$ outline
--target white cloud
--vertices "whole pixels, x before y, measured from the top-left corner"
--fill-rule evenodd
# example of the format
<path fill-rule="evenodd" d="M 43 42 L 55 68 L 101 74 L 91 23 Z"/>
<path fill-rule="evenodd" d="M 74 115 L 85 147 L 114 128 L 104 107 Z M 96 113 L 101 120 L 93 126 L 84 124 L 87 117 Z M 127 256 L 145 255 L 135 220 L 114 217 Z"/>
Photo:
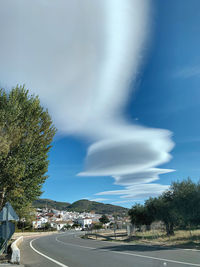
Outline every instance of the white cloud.
<path fill-rule="evenodd" d="M 144 184 L 146 183 L 140 183 L 142 184 L 137 184 L 130 186 L 125 187 L 125 189 L 120 190 L 116 190 L 101 192 L 100 192 L 95 195 L 111 195 L 120 196 L 120 198 L 125 199 L 144 199 L 150 197 L 150 196 L 155 197 L 163 193 L 163 191 L 167 190 L 169 187 L 168 185 L 164 185 L 152 183 Z"/>
<path fill-rule="evenodd" d="M 169 152 L 172 148 L 173 144 L 170 138 L 171 135 L 169 131 L 166 131 L 158 129 L 151 129 L 143 127 L 135 126 L 126 126 L 128 127 L 122 125 L 120 130 L 116 131 L 120 135 L 113 134 L 112 139 L 105 139 L 95 143 L 91 145 L 88 151 L 86 162 L 86 172 L 78 174 L 81 175 L 95 176 L 100 175 L 110 175 L 114 176 L 119 175 L 124 175 L 134 173 L 145 172 L 143 171 L 151 172 L 153 167 L 164 163 L 168 162 L 170 158 Z M 157 170 L 152 170 L 155 172 Z"/>
<path fill-rule="evenodd" d="M 87 0 L 59 0 L 55 1 L 27 0 L 14 1 L 10 0 L 3 0 L 0 4 L 0 31 L 1 37 L 0 62 L 1 86 L 10 88 L 16 84 L 25 83 L 34 93 L 38 94 L 43 103 L 49 110 L 59 131 L 65 134 L 72 134 L 88 138 L 92 144 L 88 150 L 85 169 L 80 175 L 95 176 L 109 175 L 114 177 L 116 183 L 125 186 L 141 182 L 148 182 L 157 180 L 159 174 L 171 171 L 157 169 L 156 167 L 171 160 L 170 152 L 174 145 L 171 139 L 171 132 L 167 130 L 149 128 L 137 125 L 130 125 L 123 117 L 123 110 L 130 95 L 130 83 L 136 79 L 143 58 L 144 50 L 147 45 L 150 28 L 150 10 L 149 1 L 143 0 L 103 0 L 99 1 Z M 124 194 L 128 196 L 134 193 L 132 188 L 126 187 Z M 152 184 L 152 192 L 154 192 L 153 188 L 156 184 Z"/>
<path fill-rule="evenodd" d="M 93 198 L 95 199 L 90 199 L 90 201 L 102 202 L 105 201 L 110 200 L 106 198 Z"/>
<path fill-rule="evenodd" d="M 148 1 L 134 0 L 104 0 L 100 1 L 86 0 L 76 0 L 40 1 L 22 0 L 16 1 L 4 0 L 0 3 L 1 63 L 0 67 L 1 79 L 1 86 L 11 87 L 18 83 L 25 83 L 34 92 L 38 94 L 43 102 L 49 109 L 60 131 L 88 136 L 97 140 L 103 133 L 98 131 L 104 126 L 109 125 L 125 105 L 129 91 L 129 83 L 135 78 L 140 62 L 142 45 L 146 36 L 146 31 L 148 7 Z"/>
<path fill-rule="evenodd" d="M 159 179 L 159 175 L 162 174 L 172 172 L 175 170 L 167 169 L 161 169 L 151 168 L 153 169 L 148 169 L 140 172 L 138 173 L 132 173 L 120 176 L 113 176 L 115 180 L 115 184 L 122 185 L 132 185 L 140 183 L 147 183 L 155 181 Z"/>
<path fill-rule="evenodd" d="M 136 202 L 137 202 L 137 203 L 141 201 L 138 200 L 123 200 L 119 201 L 115 201 L 111 202 L 111 204 L 116 205 L 117 204 L 121 204 L 128 203 L 132 205 Z"/>

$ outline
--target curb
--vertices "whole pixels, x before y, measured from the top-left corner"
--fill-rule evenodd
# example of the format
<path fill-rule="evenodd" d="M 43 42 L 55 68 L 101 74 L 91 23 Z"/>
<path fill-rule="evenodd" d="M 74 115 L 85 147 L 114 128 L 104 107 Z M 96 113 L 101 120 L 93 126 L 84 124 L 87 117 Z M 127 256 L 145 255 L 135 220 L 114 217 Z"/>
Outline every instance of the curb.
<path fill-rule="evenodd" d="M 20 249 L 18 247 L 23 241 L 23 236 L 20 237 L 13 242 L 11 246 L 11 247 L 12 252 L 11 261 L 9 262 L 19 264 L 20 262 Z"/>
<path fill-rule="evenodd" d="M 24 267 L 24 265 L 20 265 L 10 264 L 0 264 L 0 266 L 5 267 L 16 267 L 14 266 L 19 267 Z"/>

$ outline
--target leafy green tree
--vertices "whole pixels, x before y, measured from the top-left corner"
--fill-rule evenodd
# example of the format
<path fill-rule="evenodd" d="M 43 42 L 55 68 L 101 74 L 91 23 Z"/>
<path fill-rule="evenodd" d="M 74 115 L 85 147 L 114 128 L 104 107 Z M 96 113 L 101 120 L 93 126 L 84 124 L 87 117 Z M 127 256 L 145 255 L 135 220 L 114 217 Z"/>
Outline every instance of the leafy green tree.
<path fill-rule="evenodd" d="M 196 227 L 200 225 L 200 183 L 195 183 L 190 180 L 192 179 L 187 179 L 180 182 L 173 182 L 170 188 L 157 198 L 150 198 L 146 200 L 144 205 L 135 204 L 129 211 L 129 215 L 133 224 L 134 224 L 140 228 L 142 224 L 143 225 L 149 225 L 154 221 L 159 220 L 164 222 L 166 229 L 167 235 L 174 235 L 174 227 L 187 227 L 191 228 L 191 226 Z"/>
<path fill-rule="evenodd" d="M 63 227 L 68 230 L 72 228 L 70 224 L 69 226 L 68 224 Z"/>
<path fill-rule="evenodd" d="M 154 220 L 153 214 L 149 212 L 145 205 L 137 204 L 133 206 L 132 209 L 130 209 L 128 213 L 131 219 L 132 224 L 136 225 L 141 231 L 141 225 L 146 225 L 146 229 L 149 230 L 150 230 L 150 226 L 151 224 Z"/>
<path fill-rule="evenodd" d="M 193 218 L 193 223 L 196 225 L 200 225 L 200 182 L 198 182 L 196 189 L 195 205 L 196 209 L 195 210 L 195 216 Z"/>
<path fill-rule="evenodd" d="M 49 114 L 40 104 L 39 98 L 37 96 L 29 95 L 29 93 L 24 86 L 17 86 L 8 93 L 2 89 L 0 91 L 0 171 L 0 210 L 6 202 L 10 201 L 18 213 L 22 207 L 27 206 L 41 194 L 41 187 L 47 177 L 46 173 L 48 169 L 48 153 L 51 147 L 51 143 L 56 131 Z"/>
<path fill-rule="evenodd" d="M 16 205 L 15 208 L 17 209 L 17 213 L 21 221 L 26 221 L 27 223 L 31 223 L 32 225 L 32 221 L 34 221 L 36 216 L 36 212 L 34 208 L 32 207 L 32 203 L 26 203 L 26 204 L 22 206 Z"/>
<path fill-rule="evenodd" d="M 23 233 L 23 231 L 27 231 L 28 229 L 28 231 L 32 230 L 32 222 L 28 221 L 21 221 L 17 222 L 17 228 L 21 230 Z"/>
<path fill-rule="evenodd" d="M 102 215 L 99 219 L 99 221 L 103 224 L 105 224 L 109 222 L 109 220 L 107 216 L 106 215 Z"/>
<path fill-rule="evenodd" d="M 75 222 L 72 226 L 72 228 L 81 227 L 81 224 Z"/>
<path fill-rule="evenodd" d="M 92 229 L 97 230 L 102 229 L 103 226 L 102 223 L 96 223 L 92 225 Z"/>
<path fill-rule="evenodd" d="M 46 222 L 44 226 L 45 231 L 46 230 L 50 230 L 51 228 L 51 224 L 48 222 Z"/>
<path fill-rule="evenodd" d="M 173 194 L 169 189 L 168 191 L 164 192 L 160 197 L 156 198 L 151 198 L 145 202 L 145 204 L 150 214 L 151 213 L 153 217 L 154 215 L 155 220 L 159 220 L 163 221 L 166 227 L 166 231 L 167 235 L 174 235 L 174 226 L 178 224 L 179 218 L 179 214 L 177 213 L 174 201 Z"/>
<path fill-rule="evenodd" d="M 188 226 L 191 227 L 192 225 L 196 225 L 200 224 L 200 207 L 199 209 L 200 203 L 200 195 L 199 197 L 200 192 L 199 188 L 200 188 L 199 184 L 195 184 L 192 180 L 188 178 L 189 179 L 179 182 L 173 182 L 170 189 L 172 191 L 174 200 L 174 204 L 178 213 L 179 213 L 181 218 L 181 222 L 184 227 Z"/>

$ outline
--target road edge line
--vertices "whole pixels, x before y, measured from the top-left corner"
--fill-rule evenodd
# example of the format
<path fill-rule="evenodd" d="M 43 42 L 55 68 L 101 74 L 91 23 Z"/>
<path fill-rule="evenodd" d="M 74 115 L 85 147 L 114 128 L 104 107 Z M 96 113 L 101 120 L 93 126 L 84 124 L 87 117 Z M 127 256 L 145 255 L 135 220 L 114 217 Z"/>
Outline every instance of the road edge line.
<path fill-rule="evenodd" d="M 126 252 L 116 251 L 105 249 L 101 249 L 100 247 L 101 251 L 114 253 L 117 254 L 128 255 L 130 256 L 143 258 L 155 260 L 160 261 L 173 263 L 178 264 L 180 264 L 192 266 L 196 266 L 200 267 L 200 264 L 196 263 L 192 263 L 179 261 L 168 259 L 163 258 L 159 258 L 151 256 L 139 254 L 132 253 Z M 65 245 L 73 246 L 77 247 L 86 248 L 84 249 L 96 250 L 100 248 L 89 247 L 75 244 L 73 244 L 64 242 L 56 238 L 58 238 L 57 236 L 55 239 L 56 241 Z M 107 242 L 106 240 L 105 242 Z"/>
<path fill-rule="evenodd" d="M 42 253 L 33 247 L 32 242 L 38 239 L 38 238 L 35 239 L 31 240 L 29 244 L 30 244 L 31 249 L 37 253 L 38 254 L 44 257 L 53 262 L 62 267 L 70 267 L 66 265 L 48 256 Z"/>

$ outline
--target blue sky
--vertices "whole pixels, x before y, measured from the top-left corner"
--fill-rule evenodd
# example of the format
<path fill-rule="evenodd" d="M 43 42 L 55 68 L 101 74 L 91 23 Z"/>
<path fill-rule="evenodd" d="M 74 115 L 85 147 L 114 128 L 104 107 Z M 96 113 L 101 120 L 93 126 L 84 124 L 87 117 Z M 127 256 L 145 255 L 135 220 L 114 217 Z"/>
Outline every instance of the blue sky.
<path fill-rule="evenodd" d="M 4 35 L 1 56 L 4 64 L 0 64 L 1 86 L 11 87 L 18 83 L 24 83 L 40 96 L 43 105 L 47 106 L 58 129 L 49 158 L 50 162 L 48 174 L 50 178 L 44 183 L 42 197 L 62 201 L 72 202 L 84 198 L 130 207 L 136 202 L 142 202 L 150 196 L 156 196 L 165 189 L 172 181 L 189 177 L 196 181 L 200 179 L 200 126 L 199 122 L 200 112 L 200 54 L 199 50 L 200 44 L 200 2 L 196 0 L 157 0 L 151 1 L 125 0 L 113 0 L 96 3 L 86 0 L 85 5 L 78 0 L 67 9 L 66 2 L 59 0 L 58 4 L 36 1 L 36 7 L 29 1 L 23 1 L 10 11 L 9 1 L 3 1 L 0 17 L 12 15 L 11 23 L 4 25 L 6 30 L 0 28 L 0 32 Z M 18 32 L 16 47 L 7 46 L 10 37 Z M 38 25 L 33 24 L 38 5 L 42 13 L 38 15 Z M 65 10 L 70 10 L 69 17 L 66 22 Z M 27 25 L 23 26 L 23 16 L 27 16 Z M 83 11 L 79 9 L 77 3 L 82 5 Z M 8 59 L 9 55 L 14 55 L 14 59 Z M 39 36 L 40 42 L 34 42 Z"/>
<path fill-rule="evenodd" d="M 153 30 L 151 42 L 142 70 L 137 81 L 137 91 L 130 99 L 125 111 L 126 117 L 131 121 L 137 120 L 138 123 L 153 127 L 170 129 L 173 133 L 173 139 L 176 144 L 172 152 L 173 157 L 171 161 L 161 167 L 175 169 L 177 172 L 161 175 L 159 182 L 162 184 L 168 184 L 177 179 L 181 180 L 189 176 L 196 182 L 200 177 L 200 125 L 199 121 L 200 115 L 200 90 L 199 86 L 200 80 L 200 28 L 199 30 L 200 20 L 199 11 L 200 5 L 199 1 L 172 1 L 155 1 L 153 20 Z M 113 179 L 109 177 L 97 177 L 93 179 L 86 177 L 77 177 L 76 174 L 82 170 L 87 148 L 86 142 L 70 137 L 65 138 L 58 138 L 54 141 L 52 150 L 50 154 L 50 160 L 49 177 L 44 186 L 45 193 L 42 196 L 59 200 L 72 202 L 81 198 L 87 198 L 91 199 L 96 198 L 94 195 L 97 191 L 114 190 L 122 187 L 113 184 Z M 124 206 L 129 206 L 135 202 L 130 200 L 130 203 L 120 203 Z M 109 197 L 110 201 L 103 201 L 109 204 L 117 198 Z"/>

